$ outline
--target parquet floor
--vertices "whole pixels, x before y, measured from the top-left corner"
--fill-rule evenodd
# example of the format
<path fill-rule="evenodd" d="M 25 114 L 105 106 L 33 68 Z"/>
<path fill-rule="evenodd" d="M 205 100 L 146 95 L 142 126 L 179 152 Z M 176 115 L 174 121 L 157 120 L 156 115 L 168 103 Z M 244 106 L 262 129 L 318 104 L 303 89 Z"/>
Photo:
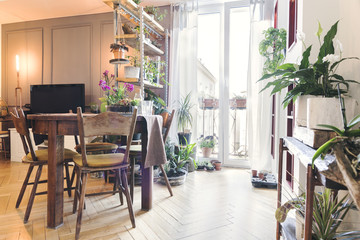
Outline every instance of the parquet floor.
<path fill-rule="evenodd" d="M 274 213 L 276 205 L 276 190 L 253 189 L 249 180 L 250 176 L 249 170 L 224 168 L 217 172 L 195 172 L 189 174 L 185 184 L 181 186 L 173 187 L 174 197 L 169 197 L 166 187 L 156 183 L 154 185 L 154 207 L 150 212 L 140 211 L 140 187 L 135 187 L 135 193 L 134 210 L 136 214 L 136 228 L 132 229 L 125 204 L 120 206 L 118 195 L 112 196 L 105 195 L 86 198 L 86 208 L 84 212 L 81 233 L 81 239 L 103 239 L 170 240 L 174 239 L 215 240 L 224 240 L 228 239 L 243 240 L 259 239 L 263 240 L 275 238 L 275 223 Z M 64 192 L 64 225 L 56 230 L 46 228 L 46 195 L 36 197 L 28 224 L 23 224 L 23 218 L 29 194 L 28 189 L 19 209 L 15 209 L 15 203 L 28 166 L 21 163 L 11 163 L 10 161 L 0 160 L 0 239 L 74 239 L 74 232 L 76 220 L 76 214 L 72 214 L 72 200 Z M 95 179 L 90 179 L 88 191 L 93 191 L 100 187 L 111 187 L 111 185 L 105 185 L 103 180 Z M 46 189 L 46 184 L 41 184 L 40 189 Z M 42 175 L 43 179 L 47 174 L 45 169 Z"/>

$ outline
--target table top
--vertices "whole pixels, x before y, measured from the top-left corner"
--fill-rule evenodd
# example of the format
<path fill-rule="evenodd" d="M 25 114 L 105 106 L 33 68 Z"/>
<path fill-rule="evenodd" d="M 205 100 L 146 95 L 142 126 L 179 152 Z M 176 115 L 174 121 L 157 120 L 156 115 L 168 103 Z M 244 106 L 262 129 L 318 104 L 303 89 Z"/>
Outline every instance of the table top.
<path fill-rule="evenodd" d="M 40 113 L 36 114 L 28 114 L 27 117 L 30 120 L 49 120 L 47 121 L 55 120 L 72 121 L 76 121 L 77 119 L 77 114 L 75 113 Z M 98 114 L 92 113 L 83 113 L 83 116 L 86 117 L 96 116 Z M 144 118 L 143 116 L 139 115 L 137 117 L 137 121 L 143 120 Z M 129 116 L 132 114 L 123 114 Z"/>

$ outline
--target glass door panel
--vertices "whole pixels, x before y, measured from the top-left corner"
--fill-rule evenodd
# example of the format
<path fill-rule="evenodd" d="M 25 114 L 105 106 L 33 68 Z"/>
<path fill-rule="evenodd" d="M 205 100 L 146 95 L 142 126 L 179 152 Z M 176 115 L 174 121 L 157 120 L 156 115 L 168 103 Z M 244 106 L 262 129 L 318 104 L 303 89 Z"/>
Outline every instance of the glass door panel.
<path fill-rule="evenodd" d="M 247 158 L 247 136 L 246 111 L 247 89 L 247 77 L 248 67 L 249 45 L 250 19 L 248 7 L 242 7 L 238 8 L 230 8 L 228 12 L 229 24 L 228 29 L 229 33 L 224 41 L 229 43 L 228 52 L 224 57 L 228 57 L 228 76 L 229 117 L 229 122 L 227 131 L 229 137 L 228 148 L 229 157 L 227 162 L 235 166 L 237 160 L 243 160 Z"/>
<path fill-rule="evenodd" d="M 219 147 L 218 141 L 219 131 L 219 100 L 220 52 L 220 37 L 221 31 L 220 20 L 221 14 L 214 12 L 216 13 L 200 14 L 198 17 L 198 69 L 197 73 L 198 85 L 198 105 L 199 107 L 197 116 L 198 128 L 197 136 L 198 142 L 198 148 L 197 156 L 199 161 L 206 161 L 214 159 L 218 159 Z M 209 141 L 214 140 L 216 144 L 210 155 L 206 154 L 203 154 L 200 144 L 203 138 Z"/>

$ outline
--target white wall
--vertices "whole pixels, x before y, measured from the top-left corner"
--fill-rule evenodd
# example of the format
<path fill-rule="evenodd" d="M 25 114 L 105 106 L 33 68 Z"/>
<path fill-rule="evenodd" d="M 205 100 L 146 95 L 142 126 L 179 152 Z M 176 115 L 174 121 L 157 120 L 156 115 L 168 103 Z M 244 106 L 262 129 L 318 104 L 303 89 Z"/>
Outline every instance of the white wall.
<path fill-rule="evenodd" d="M 2 29 L 2 25 L 0 23 L 0 97 L 1 95 L 1 91 L 2 93 L 1 89 L 2 83 L 1 85 L 2 81 L 1 75 L 2 77 L 1 70 L 2 68 L 1 67 L 2 65 L 1 64 L 2 56 L 1 58 L 2 54 L 2 38 L 1 36 L 2 32 L 1 27 Z"/>

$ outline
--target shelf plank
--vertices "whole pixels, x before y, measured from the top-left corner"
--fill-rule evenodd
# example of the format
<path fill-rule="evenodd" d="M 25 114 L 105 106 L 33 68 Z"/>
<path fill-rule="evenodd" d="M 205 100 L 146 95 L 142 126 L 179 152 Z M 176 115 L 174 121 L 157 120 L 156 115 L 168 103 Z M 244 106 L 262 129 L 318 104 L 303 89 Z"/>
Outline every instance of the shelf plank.
<path fill-rule="evenodd" d="M 133 48 L 137 48 L 137 43 L 138 45 L 139 38 L 137 34 L 123 34 L 115 36 L 116 39 L 124 39 L 126 44 Z M 164 55 L 164 51 L 158 48 L 154 45 L 146 41 L 144 41 L 144 51 L 145 55 L 150 56 L 155 56 Z"/>
<path fill-rule="evenodd" d="M 135 16 L 139 16 L 139 6 L 131 0 L 113 0 L 111 1 L 107 0 L 103 0 L 103 2 L 113 9 L 114 9 L 115 4 L 118 4 L 124 8 Z M 154 30 L 160 35 L 164 37 L 165 37 L 165 29 L 156 21 L 150 17 L 147 13 L 143 11 L 144 21 L 144 23 Z M 130 17 L 126 15 L 128 14 L 125 14 L 121 16 L 128 18 Z"/>
<path fill-rule="evenodd" d="M 135 78 L 117 78 L 116 81 L 122 82 L 126 82 L 131 83 L 135 85 L 140 86 L 140 80 Z M 147 88 L 152 89 L 156 89 L 163 88 L 163 85 L 154 83 L 153 84 L 146 80 L 142 81 L 144 82 L 144 87 Z"/>

